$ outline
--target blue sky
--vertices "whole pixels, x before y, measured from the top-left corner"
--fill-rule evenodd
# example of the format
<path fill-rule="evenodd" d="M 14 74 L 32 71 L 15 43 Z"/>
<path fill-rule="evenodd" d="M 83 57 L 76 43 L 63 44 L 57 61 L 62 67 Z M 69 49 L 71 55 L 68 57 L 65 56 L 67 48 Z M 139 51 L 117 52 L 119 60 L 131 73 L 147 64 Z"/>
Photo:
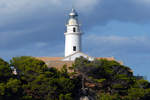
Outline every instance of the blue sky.
<path fill-rule="evenodd" d="M 135 75 L 141 75 L 146 76 L 149 81 L 150 79 L 150 72 L 149 74 L 150 66 L 150 30 L 149 25 L 150 27 L 150 0 L 1 0 L 0 3 L 0 55 L 3 59 L 8 60 L 15 56 L 64 56 L 64 40 L 65 24 L 68 18 L 68 14 L 71 10 L 72 6 L 74 6 L 79 14 L 79 19 L 82 26 L 82 31 L 84 32 L 83 39 L 83 52 L 91 56 L 98 57 L 114 57 L 118 60 L 123 61 L 125 65 L 129 66 L 133 70 Z"/>

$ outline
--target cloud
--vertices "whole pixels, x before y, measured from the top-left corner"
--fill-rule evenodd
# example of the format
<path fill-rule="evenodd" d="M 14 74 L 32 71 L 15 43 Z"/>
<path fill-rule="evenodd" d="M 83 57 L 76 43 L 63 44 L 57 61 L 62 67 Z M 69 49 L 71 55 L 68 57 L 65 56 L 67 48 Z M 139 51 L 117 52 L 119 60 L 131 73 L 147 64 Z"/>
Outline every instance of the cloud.
<path fill-rule="evenodd" d="M 21 0 L 1 0 L 0 3 L 0 14 L 1 12 L 0 21 L 0 41 L 1 41 L 0 45 L 3 49 L 6 48 L 14 48 L 18 47 L 23 46 L 22 44 L 26 45 L 33 42 L 43 41 L 44 42 L 48 41 L 48 40 L 56 43 L 62 41 L 56 41 L 61 39 L 63 42 L 63 33 L 65 30 L 65 25 L 66 21 L 65 20 L 68 16 L 68 14 L 70 11 L 71 6 L 69 6 L 68 7 L 68 3 L 73 3 L 69 0 Z M 87 2 L 79 2 L 81 3 L 74 1 L 74 2 L 76 6 L 80 4 L 81 5 L 77 9 L 83 8 L 81 9 L 87 8 L 85 9 L 89 8 L 91 9 L 95 4 L 96 0 L 92 1 L 93 0 L 87 0 Z M 67 16 L 64 15 L 67 13 Z"/>
<path fill-rule="evenodd" d="M 36 45 L 38 48 L 42 48 L 48 46 L 48 44 L 44 42 L 40 42 L 36 43 Z"/>
<path fill-rule="evenodd" d="M 105 27 L 110 21 L 115 20 L 122 22 L 129 22 L 139 24 L 148 23 L 150 18 L 150 13 L 148 10 L 149 6 L 141 4 L 142 3 L 137 3 L 137 0 L 111 0 L 113 1 L 107 0 L 53 0 L 1 0 L 0 3 L 0 14 L 1 12 L 0 19 L 0 52 L 10 50 L 12 50 L 17 53 L 16 50 L 22 48 L 24 48 L 30 45 L 34 45 L 37 44 L 37 48 L 44 46 L 44 45 L 39 43 L 45 43 L 50 46 L 46 48 L 50 48 L 54 45 L 62 45 L 64 44 L 64 40 L 65 24 L 68 17 L 68 14 L 73 4 L 79 13 L 79 19 L 82 25 L 83 22 L 83 31 L 87 32 L 91 30 L 93 27 L 97 26 L 101 27 L 101 26 Z M 109 37 L 109 38 L 118 40 L 119 41 L 120 37 Z M 128 37 L 122 38 L 120 39 L 123 40 L 124 38 L 124 41 L 120 41 L 124 43 L 127 38 Z M 116 45 L 120 45 L 118 44 L 116 40 Z M 135 39 L 134 41 L 131 42 L 135 42 Z M 109 42 L 106 43 L 109 44 Z"/>
<path fill-rule="evenodd" d="M 133 0 L 134 2 L 143 3 L 150 3 L 150 0 Z"/>
<path fill-rule="evenodd" d="M 109 36 L 93 35 L 89 35 L 83 40 L 86 41 L 84 44 L 88 47 L 87 48 L 85 48 L 89 51 L 87 52 L 92 52 L 93 55 L 97 55 L 106 54 L 114 56 L 116 55 L 123 54 L 132 55 L 130 54 L 135 55 L 133 54 L 138 55 L 136 54 L 140 55 L 143 54 L 143 55 L 147 54 L 145 55 L 149 54 L 150 48 L 150 43 L 149 45 L 150 39 L 150 37 L 142 36 L 125 37 L 123 36 L 112 36 L 114 35 Z M 90 41 L 90 42 L 86 42 L 88 41 Z M 91 50 L 90 48 L 91 48 L 93 49 Z M 89 47 L 90 47 L 89 49 L 88 48 Z"/>
<path fill-rule="evenodd" d="M 102 26 L 106 25 L 111 21 L 113 21 L 128 22 L 139 24 L 145 24 L 150 22 L 150 13 L 148 9 L 150 9 L 150 3 L 141 3 L 134 0 L 105 0 L 101 0 L 100 4 L 96 5 L 92 13 L 82 15 L 82 22 L 83 20 L 87 28 L 88 27 L 92 27 L 96 25 L 100 25 Z"/>
<path fill-rule="evenodd" d="M 138 36 L 130 37 L 116 36 L 111 35 L 113 36 L 101 36 L 94 34 L 90 35 L 89 34 L 86 38 L 85 37 L 86 41 L 93 39 L 95 40 L 91 41 L 95 44 L 104 43 L 117 44 L 115 45 L 129 44 L 133 43 L 134 44 L 138 42 L 144 44 L 148 44 L 148 43 L 150 40 L 148 37 L 144 36 Z"/>
<path fill-rule="evenodd" d="M 96 6 L 99 4 L 100 4 L 101 0 L 73 0 L 73 7 L 74 5 L 76 9 L 77 8 L 82 11 L 85 12 L 89 12 L 90 14 L 91 10 L 93 10 L 95 7 Z"/>

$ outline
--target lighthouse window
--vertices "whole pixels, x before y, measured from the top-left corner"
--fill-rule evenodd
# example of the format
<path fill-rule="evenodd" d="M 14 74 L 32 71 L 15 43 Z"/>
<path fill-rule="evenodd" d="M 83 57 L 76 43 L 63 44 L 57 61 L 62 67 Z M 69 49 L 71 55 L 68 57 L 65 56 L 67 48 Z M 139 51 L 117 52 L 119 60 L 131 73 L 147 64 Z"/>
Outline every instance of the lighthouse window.
<path fill-rule="evenodd" d="M 73 28 L 73 32 L 76 32 L 76 28 Z"/>
<path fill-rule="evenodd" d="M 76 51 L 76 46 L 73 46 L 73 51 Z"/>

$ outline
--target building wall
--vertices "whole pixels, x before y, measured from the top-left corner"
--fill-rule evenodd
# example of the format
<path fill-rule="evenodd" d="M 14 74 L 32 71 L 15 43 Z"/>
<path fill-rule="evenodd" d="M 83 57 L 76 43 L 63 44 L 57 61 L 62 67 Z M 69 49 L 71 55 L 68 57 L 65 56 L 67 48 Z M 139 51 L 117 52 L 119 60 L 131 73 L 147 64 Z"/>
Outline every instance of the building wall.
<path fill-rule="evenodd" d="M 66 33 L 65 40 L 65 57 L 75 53 L 76 52 L 82 51 L 81 50 L 81 37 L 79 33 Z M 76 50 L 74 51 L 73 49 L 75 46 Z"/>
<path fill-rule="evenodd" d="M 91 57 L 85 54 L 79 52 L 79 53 L 74 54 L 63 59 L 62 61 L 75 61 L 75 59 L 81 57 L 81 56 L 88 59 L 88 60 L 93 61 L 94 59 L 94 57 Z"/>

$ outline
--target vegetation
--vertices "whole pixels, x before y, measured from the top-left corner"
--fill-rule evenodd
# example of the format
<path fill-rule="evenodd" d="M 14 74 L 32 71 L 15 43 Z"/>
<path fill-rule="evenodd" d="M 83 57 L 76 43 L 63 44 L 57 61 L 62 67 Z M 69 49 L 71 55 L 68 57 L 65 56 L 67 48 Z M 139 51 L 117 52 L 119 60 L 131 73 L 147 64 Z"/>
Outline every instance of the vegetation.
<path fill-rule="evenodd" d="M 132 70 L 130 68 L 123 65 L 115 61 L 99 60 L 89 61 L 86 59 L 82 57 L 81 58 L 77 58 L 73 65 L 69 67 L 75 71 L 71 73 L 69 73 L 65 65 L 64 66 L 61 70 L 58 70 L 54 68 L 48 68 L 46 64 L 44 62 L 31 57 L 21 56 L 23 57 L 15 57 L 10 60 L 10 64 L 2 59 L 0 59 L 0 100 L 78 100 L 81 95 L 82 95 L 81 90 L 82 81 L 81 81 L 84 77 L 84 84 L 85 86 L 88 90 L 88 95 L 96 99 L 97 100 L 149 100 L 150 98 L 150 83 L 142 78 L 137 78 L 133 74 Z M 13 69 L 17 69 L 17 75 L 13 74 Z"/>

